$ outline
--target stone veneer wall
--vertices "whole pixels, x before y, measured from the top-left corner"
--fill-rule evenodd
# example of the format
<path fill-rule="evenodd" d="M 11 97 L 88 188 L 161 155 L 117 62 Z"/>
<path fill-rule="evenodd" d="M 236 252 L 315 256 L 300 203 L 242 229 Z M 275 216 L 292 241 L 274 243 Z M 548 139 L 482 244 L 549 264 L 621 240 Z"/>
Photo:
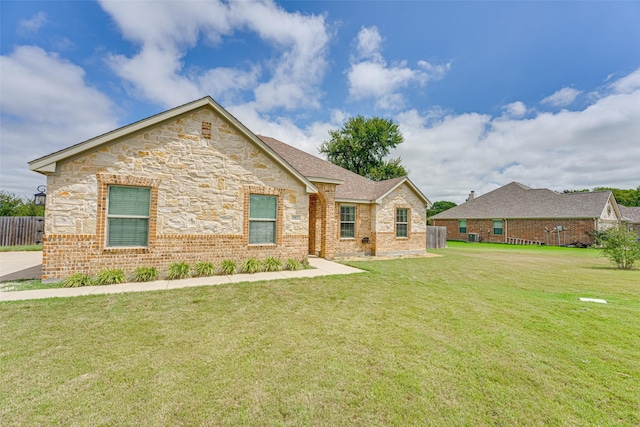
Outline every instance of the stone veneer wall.
<path fill-rule="evenodd" d="M 426 249 L 426 208 L 424 203 L 412 190 L 406 183 L 384 198 L 381 204 L 376 207 L 376 224 L 375 251 L 376 255 L 400 254 L 405 253 L 424 253 Z M 395 231 L 396 208 L 409 208 L 409 236 L 405 238 L 396 238 Z"/>
<path fill-rule="evenodd" d="M 587 233 L 592 234 L 594 230 L 594 219 L 510 219 L 503 221 L 503 235 L 493 235 L 493 219 L 467 219 L 467 233 L 459 233 L 459 223 L 457 219 L 438 219 L 433 221 L 435 226 L 445 226 L 447 230 L 447 240 L 457 240 L 468 241 L 468 233 L 477 233 L 483 242 L 506 243 L 508 238 L 515 238 L 539 242 L 553 246 L 558 246 L 558 237 L 556 233 L 546 233 L 545 227 L 551 230 L 560 225 L 564 228 L 561 237 L 561 244 L 571 244 L 577 242 L 592 244 L 593 240 Z"/>
<path fill-rule="evenodd" d="M 138 266 L 155 266 L 162 270 L 175 261 L 218 261 L 225 259 L 263 258 L 269 256 L 301 258 L 307 255 L 309 199 L 304 185 L 210 108 L 204 107 L 132 135 L 96 150 L 59 164 L 56 173 L 47 177 L 48 191 L 43 256 L 43 279 L 60 279 L 76 271 L 93 274 L 105 267 L 120 267 L 128 273 Z M 152 211 L 150 221 L 150 244 L 148 248 L 105 248 L 105 229 L 106 187 L 111 184 L 150 186 L 152 190 Z M 276 245 L 248 245 L 247 236 L 248 218 L 246 214 L 250 192 L 279 195 L 278 241 Z"/>

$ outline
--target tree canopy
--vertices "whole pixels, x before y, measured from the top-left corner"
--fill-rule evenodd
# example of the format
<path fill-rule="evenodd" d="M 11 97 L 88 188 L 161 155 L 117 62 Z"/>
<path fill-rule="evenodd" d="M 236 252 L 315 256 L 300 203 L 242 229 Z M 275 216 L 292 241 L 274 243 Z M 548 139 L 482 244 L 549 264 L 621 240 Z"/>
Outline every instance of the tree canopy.
<path fill-rule="evenodd" d="M 609 187 L 595 187 L 592 191 L 606 191 L 608 190 L 612 192 L 618 204 L 627 207 L 640 207 L 640 185 L 635 189 L 621 189 Z M 589 189 L 584 189 L 580 190 L 564 190 L 563 193 L 585 192 L 589 192 Z"/>
<path fill-rule="evenodd" d="M 447 201 L 438 201 L 434 202 L 431 208 L 427 210 L 427 216 L 428 218 L 438 214 L 439 213 L 447 210 L 453 207 L 457 206 L 457 204 L 453 202 Z"/>
<path fill-rule="evenodd" d="M 635 189 L 621 189 L 606 187 L 597 187 L 593 190 L 595 191 L 611 190 L 618 204 L 627 207 L 640 207 L 640 185 Z"/>
<path fill-rule="evenodd" d="M 362 116 L 348 119 L 340 130 L 329 130 L 330 140 L 322 143 L 319 149 L 320 153 L 326 156 L 328 161 L 372 180 L 379 181 L 404 176 L 409 172 L 401 163 L 400 157 L 386 160 L 392 149 L 396 148 L 404 139 L 397 125 L 391 120 L 378 117 L 366 118 Z"/>
<path fill-rule="evenodd" d="M 36 206 L 33 201 L 13 194 L 4 190 L 0 190 L 0 216 L 44 216 L 44 206 Z"/>

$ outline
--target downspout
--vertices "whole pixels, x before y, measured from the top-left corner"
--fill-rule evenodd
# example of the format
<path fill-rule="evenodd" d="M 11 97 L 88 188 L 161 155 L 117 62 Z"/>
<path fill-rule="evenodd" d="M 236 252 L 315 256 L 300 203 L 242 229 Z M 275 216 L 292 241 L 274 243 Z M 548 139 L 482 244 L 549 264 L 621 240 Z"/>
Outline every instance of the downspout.
<path fill-rule="evenodd" d="M 506 243 L 507 241 L 508 231 L 507 220 L 505 217 L 504 222 L 504 230 L 503 243 Z"/>

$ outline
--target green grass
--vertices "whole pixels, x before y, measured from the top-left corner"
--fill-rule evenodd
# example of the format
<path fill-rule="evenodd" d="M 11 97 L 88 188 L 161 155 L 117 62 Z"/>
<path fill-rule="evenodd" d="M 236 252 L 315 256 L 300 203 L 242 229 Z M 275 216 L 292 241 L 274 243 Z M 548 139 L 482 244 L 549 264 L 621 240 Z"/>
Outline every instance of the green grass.
<path fill-rule="evenodd" d="M 434 251 L 443 257 L 350 263 L 370 272 L 364 274 L 194 288 L 165 291 L 0 303 L 0 425 L 68 424 L 77 425 L 435 425 L 640 425 L 640 271 L 618 271 L 594 250 L 451 244 L 449 249 Z M 580 303 L 579 297 L 604 298 L 609 304 Z"/>
<path fill-rule="evenodd" d="M 60 288 L 61 284 L 59 283 L 43 284 L 40 279 L 19 279 L 19 280 L 0 282 L 0 292 L 21 291 L 43 289 Z"/>
<path fill-rule="evenodd" d="M 25 251 L 42 251 L 43 247 L 42 244 L 38 244 L 40 245 L 34 245 L 12 246 L 4 246 L 0 247 L 0 252 L 4 252 Z"/>

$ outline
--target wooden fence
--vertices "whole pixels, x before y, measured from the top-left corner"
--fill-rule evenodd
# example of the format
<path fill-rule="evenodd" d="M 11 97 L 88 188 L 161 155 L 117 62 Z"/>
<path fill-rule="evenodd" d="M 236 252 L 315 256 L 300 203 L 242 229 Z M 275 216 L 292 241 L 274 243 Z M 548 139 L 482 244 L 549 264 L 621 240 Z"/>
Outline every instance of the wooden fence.
<path fill-rule="evenodd" d="M 6 217 L 0 217 L 0 246 L 14 246 L 40 244 L 42 243 L 44 228 L 44 217 Z"/>
<path fill-rule="evenodd" d="M 427 249 L 437 249 L 446 248 L 446 226 L 427 226 Z"/>

